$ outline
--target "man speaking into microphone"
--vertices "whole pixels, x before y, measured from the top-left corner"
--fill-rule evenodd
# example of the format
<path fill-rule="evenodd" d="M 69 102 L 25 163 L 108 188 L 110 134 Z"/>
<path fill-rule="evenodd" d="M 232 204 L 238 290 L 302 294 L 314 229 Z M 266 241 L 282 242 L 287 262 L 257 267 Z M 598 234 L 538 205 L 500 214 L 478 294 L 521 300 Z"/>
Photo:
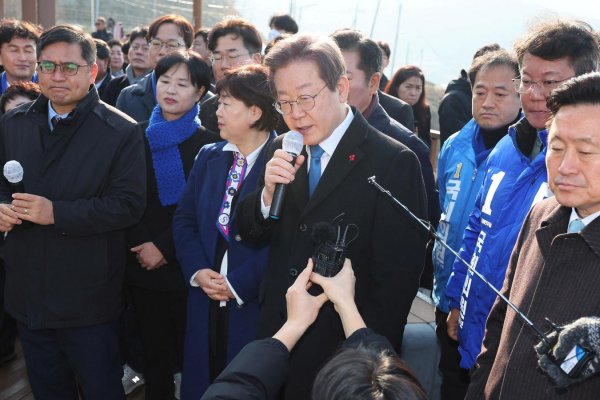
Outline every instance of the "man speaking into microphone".
<path fill-rule="evenodd" d="M 426 235 L 400 209 L 368 183 L 367 178 L 373 175 L 419 217 L 426 218 L 427 202 L 419 164 L 415 155 L 403 145 L 372 128 L 357 110 L 347 105 L 349 86 L 342 54 L 333 41 L 323 37 L 301 36 L 281 40 L 269 53 L 264 62 L 270 71 L 271 88 L 277 100 L 274 106 L 283 116 L 289 128 L 302 134 L 305 147 L 292 165 L 292 156 L 283 150 L 281 138 L 276 139 L 267 152 L 264 180 L 257 191 L 242 200 L 238 209 L 240 233 L 245 240 L 259 242 L 269 241 L 271 248 L 269 262 L 260 292 L 261 310 L 259 337 L 272 336 L 286 321 L 285 293 L 316 248 L 311 236 L 313 225 L 319 222 L 341 221 L 341 225 L 356 224 L 360 235 L 349 247 L 347 256 L 352 260 L 356 276 L 356 303 L 368 326 L 387 337 L 399 351 L 406 318 L 417 290 L 425 254 Z M 289 376 L 284 389 L 286 399 L 308 399 L 315 374 L 344 338 L 342 324 L 332 305 L 323 306 L 316 321 L 291 354 Z M 268 217 L 277 184 L 286 184 L 287 188 L 279 219 Z"/>

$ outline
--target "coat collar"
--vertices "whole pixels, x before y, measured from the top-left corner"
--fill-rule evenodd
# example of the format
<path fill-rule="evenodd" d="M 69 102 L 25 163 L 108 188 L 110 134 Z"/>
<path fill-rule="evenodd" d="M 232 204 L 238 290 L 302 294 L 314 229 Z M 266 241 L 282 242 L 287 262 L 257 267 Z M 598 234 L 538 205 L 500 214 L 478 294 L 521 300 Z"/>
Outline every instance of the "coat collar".
<path fill-rule="evenodd" d="M 329 162 L 312 197 L 308 200 L 308 178 L 306 161 L 302 166 L 296 175 L 295 183 L 293 191 L 297 201 L 302 206 L 306 205 L 303 209 L 303 215 L 309 212 L 327 198 L 362 159 L 364 155 L 362 145 L 366 139 L 369 125 L 362 115 L 352 106 L 354 117 L 350 125 L 344 134 Z"/>
<path fill-rule="evenodd" d="M 571 212 L 571 208 L 560 205 L 553 197 L 554 206 L 549 211 L 546 218 L 542 221 L 536 233 L 538 244 L 543 254 L 548 254 L 553 239 L 558 235 L 566 234 L 568 224 Z M 579 233 L 571 233 L 567 235 L 580 235 L 596 255 L 600 259 L 600 218 L 597 218 Z"/>

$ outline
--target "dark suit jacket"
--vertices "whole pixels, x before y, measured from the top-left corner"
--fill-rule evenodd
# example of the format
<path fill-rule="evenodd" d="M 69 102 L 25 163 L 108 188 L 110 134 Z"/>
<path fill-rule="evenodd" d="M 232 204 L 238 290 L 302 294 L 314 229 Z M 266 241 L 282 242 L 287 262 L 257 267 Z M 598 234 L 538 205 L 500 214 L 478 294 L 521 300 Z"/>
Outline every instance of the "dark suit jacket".
<path fill-rule="evenodd" d="M 261 319 L 259 325 L 259 337 L 272 336 L 286 320 L 285 292 L 305 266 L 315 246 L 311 237 L 312 228 L 316 222 L 331 221 L 344 212 L 343 224 L 357 224 L 360 233 L 358 239 L 350 244 L 348 256 L 352 261 L 356 278 L 356 303 L 368 326 L 387 337 L 396 348 L 400 348 L 406 318 L 416 292 L 424 260 L 425 232 L 414 224 L 406 214 L 398 209 L 391 200 L 368 183 L 367 179 L 375 174 L 379 183 L 388 189 L 421 218 L 426 217 L 426 198 L 418 161 L 414 153 L 398 142 L 377 131 L 354 109 L 354 118 L 338 145 L 321 178 L 312 197 L 308 198 L 307 162 L 299 169 L 293 182 L 289 183 L 280 221 L 264 220 L 260 210 L 262 182 L 257 191 L 242 201 L 238 207 L 240 233 L 245 240 L 270 241 L 271 247 L 269 263 L 260 289 Z M 290 377 L 286 385 L 286 399 L 307 399 L 315 374 L 344 338 L 341 322 L 330 302 L 323 307 L 316 321 L 298 344 L 291 357 Z M 269 148 L 265 160 L 270 160 L 276 148 L 281 148 L 281 136 Z"/>
<path fill-rule="evenodd" d="M 415 131 L 415 121 L 412 108 L 409 104 L 397 98 L 378 90 L 379 102 L 389 116 L 413 132 Z"/>
<path fill-rule="evenodd" d="M 110 74 L 110 70 L 108 70 L 106 75 L 101 84 L 97 89 L 100 99 L 104 101 L 104 97 L 103 97 L 106 90 L 113 78 Z"/>
<path fill-rule="evenodd" d="M 121 91 L 117 99 L 116 107 L 127 114 L 138 122 L 149 120 L 151 114 L 156 104 L 156 100 L 152 82 L 152 78 L 153 72 L 151 72 L 135 84 L 129 86 Z"/>
<path fill-rule="evenodd" d="M 128 77 L 126 74 L 119 76 L 112 79 L 107 86 L 104 91 L 100 94 L 101 100 L 113 106 L 116 106 L 117 99 L 122 90 L 130 85 Z"/>

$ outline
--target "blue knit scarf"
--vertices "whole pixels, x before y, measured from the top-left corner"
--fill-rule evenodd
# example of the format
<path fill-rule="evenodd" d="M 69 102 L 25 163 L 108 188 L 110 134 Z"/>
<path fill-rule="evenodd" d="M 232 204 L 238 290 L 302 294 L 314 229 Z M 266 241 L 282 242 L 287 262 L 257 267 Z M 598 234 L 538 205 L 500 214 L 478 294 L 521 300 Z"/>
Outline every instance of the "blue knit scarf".
<path fill-rule="evenodd" d="M 176 204 L 186 182 L 178 145 L 192 136 L 199 128 L 201 124 L 198 116 L 199 108 L 197 104 L 189 111 L 177 120 L 167 122 L 163 117 L 161 107 L 157 104 L 153 110 L 146 133 L 151 151 L 154 170 L 158 189 L 159 199 L 163 206 Z"/>

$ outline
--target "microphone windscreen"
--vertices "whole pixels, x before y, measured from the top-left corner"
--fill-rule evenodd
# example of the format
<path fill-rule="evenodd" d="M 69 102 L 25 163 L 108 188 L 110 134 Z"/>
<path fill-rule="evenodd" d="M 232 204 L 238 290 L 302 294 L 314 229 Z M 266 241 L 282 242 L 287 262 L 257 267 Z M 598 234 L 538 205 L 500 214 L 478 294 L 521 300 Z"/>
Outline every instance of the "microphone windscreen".
<path fill-rule="evenodd" d="M 311 236 L 314 242 L 319 244 L 329 242 L 336 242 L 337 236 L 335 227 L 331 224 L 327 222 L 318 222 L 313 225 Z"/>
<path fill-rule="evenodd" d="M 288 131 L 284 136 L 282 146 L 283 150 L 291 154 L 298 155 L 302 150 L 304 143 L 304 139 L 301 133 L 294 131 Z"/>
<path fill-rule="evenodd" d="M 20 183 L 22 181 L 24 172 L 23 168 L 19 162 L 15 160 L 10 161 L 6 162 L 3 169 L 3 173 L 8 182 L 14 184 Z"/>

